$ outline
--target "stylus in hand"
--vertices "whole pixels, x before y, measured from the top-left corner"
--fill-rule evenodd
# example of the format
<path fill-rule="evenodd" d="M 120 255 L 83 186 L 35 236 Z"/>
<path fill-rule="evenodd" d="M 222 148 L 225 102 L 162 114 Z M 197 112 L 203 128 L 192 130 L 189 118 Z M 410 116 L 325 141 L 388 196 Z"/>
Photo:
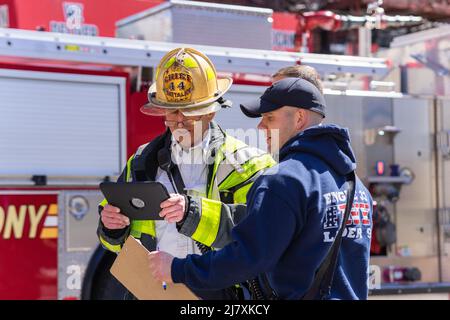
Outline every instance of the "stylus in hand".
<path fill-rule="evenodd" d="M 164 281 L 163 280 L 162 285 L 163 290 L 166 290 L 167 288 L 167 283 Z M 161 251 L 159 249 L 159 246 L 157 246 L 156 249 L 157 251 Z"/>

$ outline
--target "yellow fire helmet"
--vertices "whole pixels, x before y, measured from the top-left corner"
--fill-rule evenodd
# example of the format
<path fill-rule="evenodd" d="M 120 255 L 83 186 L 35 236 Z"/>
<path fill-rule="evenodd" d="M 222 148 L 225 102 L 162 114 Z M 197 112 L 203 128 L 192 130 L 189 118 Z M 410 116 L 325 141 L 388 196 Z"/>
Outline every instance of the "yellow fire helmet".
<path fill-rule="evenodd" d="M 157 67 L 155 81 L 148 90 L 148 101 L 150 102 L 139 109 L 145 114 L 152 115 L 163 115 L 167 109 L 179 110 L 186 116 L 196 116 L 203 115 L 215 112 L 221 109 L 223 100 L 220 98 L 230 89 L 232 82 L 232 78 L 218 78 L 214 66 L 207 56 L 196 50 L 191 48 L 178 48 L 171 51 L 164 56 Z"/>

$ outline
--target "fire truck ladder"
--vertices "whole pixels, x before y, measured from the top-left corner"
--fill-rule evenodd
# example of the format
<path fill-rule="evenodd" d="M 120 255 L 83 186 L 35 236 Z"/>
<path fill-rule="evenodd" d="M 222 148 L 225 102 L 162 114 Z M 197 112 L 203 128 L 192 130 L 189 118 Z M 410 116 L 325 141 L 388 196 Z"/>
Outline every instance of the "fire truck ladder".
<path fill-rule="evenodd" d="M 71 61 L 117 65 L 150 67 L 155 66 L 168 51 L 178 47 L 186 46 L 186 44 L 171 43 L 103 37 L 95 37 L 45 32 L 0 28 L 0 56 Z M 261 70 L 264 70 L 263 74 L 270 75 L 279 69 L 290 65 L 301 64 L 309 65 L 315 68 L 322 74 L 343 73 L 375 75 L 384 76 L 389 70 L 386 59 L 348 56 L 312 54 L 222 47 L 198 45 L 194 45 L 196 49 L 205 53 L 214 63 L 218 71 L 229 72 L 262 74 Z"/>

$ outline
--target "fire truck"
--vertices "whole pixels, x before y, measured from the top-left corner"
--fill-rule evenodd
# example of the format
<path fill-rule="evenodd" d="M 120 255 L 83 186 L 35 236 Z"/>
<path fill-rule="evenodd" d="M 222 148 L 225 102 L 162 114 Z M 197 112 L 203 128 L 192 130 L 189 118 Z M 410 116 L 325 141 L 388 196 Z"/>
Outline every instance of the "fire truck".
<path fill-rule="evenodd" d="M 12 29 L 0 29 L 0 170 L 0 299 L 115 299 L 123 296 L 123 287 L 112 279 L 109 269 L 116 256 L 100 247 L 96 234 L 98 219 L 98 203 L 103 199 L 97 185 L 103 181 L 115 181 L 127 159 L 139 145 L 148 142 L 164 130 L 162 118 L 141 115 L 139 109 L 147 100 L 146 89 L 153 79 L 154 68 L 165 53 L 184 44 L 148 40 L 145 34 L 133 33 L 144 20 L 161 11 L 153 10 L 118 22 L 117 35 L 128 39 Z M 385 214 L 397 226 L 395 242 L 386 238 L 386 230 L 380 227 L 375 245 L 373 297 L 407 291 L 406 287 L 418 290 L 413 279 L 400 279 L 401 283 L 395 283 L 393 276 L 405 268 L 417 267 L 421 271 L 422 289 L 448 298 L 450 274 L 446 273 L 448 242 L 445 233 L 442 198 L 437 202 L 436 196 L 445 186 L 440 180 L 448 176 L 448 171 L 436 171 L 436 164 L 444 162 L 444 157 L 434 149 L 437 122 L 444 143 L 445 115 L 446 105 L 437 109 L 435 96 L 413 95 L 395 88 L 397 71 L 389 57 L 374 58 L 271 51 L 259 48 L 246 49 L 230 46 L 190 44 L 211 58 L 219 73 L 233 77 L 234 85 L 227 96 L 236 107 L 218 112 L 216 118 L 223 128 L 244 130 L 256 127 L 257 121 L 243 116 L 237 106 L 260 95 L 270 83 L 270 75 L 279 69 L 290 65 L 303 64 L 315 67 L 323 77 L 328 108 L 326 120 L 349 128 L 358 162 L 358 174 L 368 186 Z M 267 21 L 267 10 L 247 9 L 245 15 Z M 216 14 L 230 14 L 243 8 L 208 6 Z M 174 19 L 164 37 L 177 27 Z"/>
<path fill-rule="evenodd" d="M 180 45 L 174 44 L 112 38 L 91 37 L 9 29 L 1 29 L 0 34 L 0 52 L 2 59 L 0 67 L 1 149 L 0 227 L 2 238 L 0 251 L 2 256 L 0 298 L 17 299 L 83 298 L 98 297 L 100 293 L 95 292 L 102 274 L 106 273 L 113 257 L 99 247 L 96 232 L 98 217 L 97 205 L 102 197 L 98 190 L 100 181 L 115 180 L 126 160 L 140 144 L 147 142 L 164 130 L 162 119 L 141 115 L 138 108 L 146 102 L 147 97 L 145 89 L 152 76 L 152 70 L 165 53 Z M 305 63 L 329 72 L 376 75 L 388 71 L 384 59 L 315 55 L 204 46 L 195 46 L 210 57 L 219 71 L 233 75 L 234 85 L 228 97 L 237 105 L 259 95 L 270 82 L 270 74 L 282 67 L 299 63 Z M 248 120 L 236 108 L 217 113 L 217 121 L 225 128 L 256 128 L 256 122 Z"/>

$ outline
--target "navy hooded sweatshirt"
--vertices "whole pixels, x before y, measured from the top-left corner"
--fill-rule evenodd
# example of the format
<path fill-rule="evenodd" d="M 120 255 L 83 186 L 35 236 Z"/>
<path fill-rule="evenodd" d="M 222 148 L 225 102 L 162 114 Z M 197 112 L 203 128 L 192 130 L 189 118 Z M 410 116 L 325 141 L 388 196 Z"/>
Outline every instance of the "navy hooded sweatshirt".
<path fill-rule="evenodd" d="M 265 272 L 271 286 L 280 299 L 300 299 L 311 285 L 316 271 L 327 254 L 341 223 L 345 208 L 348 184 L 345 183 L 345 176 L 356 168 L 355 157 L 351 147 L 348 130 L 334 125 L 322 125 L 309 128 L 290 139 L 280 150 L 280 163 L 267 171 L 264 175 L 257 179 L 247 195 L 248 214 L 232 231 L 233 241 L 220 250 L 210 252 L 202 256 L 189 254 L 185 259 L 174 258 L 171 273 L 174 283 L 184 283 L 194 289 L 222 289 L 255 277 Z M 372 200 L 368 191 L 358 178 L 351 215 L 346 224 L 330 298 L 335 299 L 367 299 L 372 210 Z"/>

